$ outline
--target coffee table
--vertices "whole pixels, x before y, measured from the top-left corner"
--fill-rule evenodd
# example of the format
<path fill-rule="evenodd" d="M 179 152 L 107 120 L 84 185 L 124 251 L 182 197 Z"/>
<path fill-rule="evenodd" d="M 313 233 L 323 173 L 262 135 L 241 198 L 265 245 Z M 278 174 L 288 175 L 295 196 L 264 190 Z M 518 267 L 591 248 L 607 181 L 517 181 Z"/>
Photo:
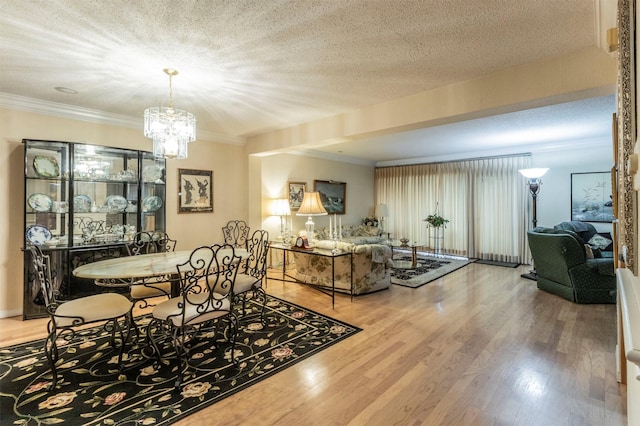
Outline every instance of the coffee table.
<path fill-rule="evenodd" d="M 418 266 L 417 255 L 417 247 L 425 246 L 423 243 L 413 242 L 408 242 L 404 243 L 398 240 L 391 240 L 389 244 L 392 250 L 392 259 L 393 259 L 393 253 L 394 249 L 403 250 L 411 250 L 411 262 L 400 260 L 392 260 L 394 265 L 395 268 L 404 269 L 416 268 Z"/>

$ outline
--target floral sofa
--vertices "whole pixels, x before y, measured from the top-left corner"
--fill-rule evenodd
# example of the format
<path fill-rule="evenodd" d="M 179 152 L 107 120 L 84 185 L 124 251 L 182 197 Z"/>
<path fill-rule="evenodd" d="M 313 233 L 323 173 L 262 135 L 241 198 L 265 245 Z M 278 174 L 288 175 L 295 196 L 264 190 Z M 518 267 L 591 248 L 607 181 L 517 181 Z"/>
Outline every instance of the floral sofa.
<path fill-rule="evenodd" d="M 337 242 L 337 248 L 344 252 L 351 252 L 353 259 L 353 294 L 357 295 L 369 293 L 389 288 L 391 284 L 390 278 L 392 249 L 387 245 L 383 244 L 377 228 L 365 226 L 344 227 L 342 240 Z M 294 251 L 293 255 L 296 269 L 295 276 L 298 280 L 311 284 L 329 288 L 332 286 L 332 259 L 328 257 L 310 255 Z M 335 283 L 336 291 L 350 292 L 351 284 L 350 277 L 351 261 L 349 256 L 342 256 L 335 259 Z M 335 245 L 334 241 L 330 240 L 326 229 L 320 229 L 315 233 L 314 246 L 319 249 L 332 250 Z"/>

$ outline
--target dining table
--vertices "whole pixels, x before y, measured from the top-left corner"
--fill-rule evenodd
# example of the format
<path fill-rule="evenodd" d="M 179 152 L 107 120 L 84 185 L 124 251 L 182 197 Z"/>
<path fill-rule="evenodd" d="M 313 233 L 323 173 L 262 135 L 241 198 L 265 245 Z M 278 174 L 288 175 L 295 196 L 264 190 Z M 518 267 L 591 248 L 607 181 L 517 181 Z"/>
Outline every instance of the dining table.
<path fill-rule="evenodd" d="M 82 265 L 75 268 L 71 273 L 76 277 L 93 280 L 96 285 L 102 287 L 130 287 L 135 285 L 150 286 L 163 282 L 171 282 L 171 297 L 176 297 L 180 295 L 180 283 L 177 265 L 187 263 L 194 250 L 182 250 L 178 251 L 144 254 L 108 259 Z M 133 351 L 140 351 L 141 357 L 130 357 L 139 361 L 131 363 L 134 368 L 153 356 L 153 346 L 149 344 L 149 336 L 152 331 L 147 328 L 145 342 L 139 342 L 139 347 Z M 241 261 L 248 258 L 250 254 L 248 250 L 239 248 L 232 249 L 222 248 L 217 253 L 218 258 L 233 254 L 240 257 Z M 188 271 L 188 266 L 184 265 L 180 270 L 184 273 Z"/>
<path fill-rule="evenodd" d="M 136 285 L 141 285 L 172 281 L 172 296 L 176 296 L 179 292 L 179 282 L 177 274 L 177 265 L 187 262 L 194 250 L 180 250 L 182 251 L 165 252 L 128 256 L 103 260 L 78 266 L 72 271 L 73 275 L 79 278 L 92 279 L 96 285 L 103 287 L 122 287 Z M 237 248 L 232 251 L 243 260 L 250 256 L 246 249 Z M 218 256 L 231 254 L 232 249 L 222 249 L 218 252 Z"/>

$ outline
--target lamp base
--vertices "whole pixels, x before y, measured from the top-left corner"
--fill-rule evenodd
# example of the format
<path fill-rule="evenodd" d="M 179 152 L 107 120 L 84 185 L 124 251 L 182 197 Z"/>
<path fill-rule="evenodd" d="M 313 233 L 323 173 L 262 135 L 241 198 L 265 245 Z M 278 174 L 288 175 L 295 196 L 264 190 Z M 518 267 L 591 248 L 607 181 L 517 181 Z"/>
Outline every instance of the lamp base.
<path fill-rule="evenodd" d="M 311 216 L 308 216 L 308 220 L 305 224 L 306 235 L 310 247 L 313 247 L 314 243 L 314 229 L 315 225 L 313 221 Z"/>

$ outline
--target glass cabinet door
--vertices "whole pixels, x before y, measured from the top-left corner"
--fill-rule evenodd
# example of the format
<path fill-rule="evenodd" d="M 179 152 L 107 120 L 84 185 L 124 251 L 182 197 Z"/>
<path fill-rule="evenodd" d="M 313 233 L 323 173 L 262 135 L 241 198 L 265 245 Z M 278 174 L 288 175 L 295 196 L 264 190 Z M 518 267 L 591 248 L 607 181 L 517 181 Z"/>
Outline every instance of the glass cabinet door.
<path fill-rule="evenodd" d="M 138 151 L 120 149 L 90 145 L 74 144 L 73 155 L 73 245 L 123 241 L 126 235 L 134 233 L 138 226 L 137 220 L 139 163 Z"/>
<path fill-rule="evenodd" d="M 34 141 L 25 145 L 25 243 L 54 245 L 61 244 L 67 244 L 69 240 L 68 229 L 69 217 L 68 213 L 69 205 L 69 144 Z"/>
<path fill-rule="evenodd" d="M 142 152 L 141 201 L 140 205 L 141 213 L 141 230 L 150 232 L 157 231 L 164 231 L 166 228 L 166 224 L 164 203 L 166 199 L 166 187 L 165 164 L 164 160 L 155 160 L 152 153 Z"/>

